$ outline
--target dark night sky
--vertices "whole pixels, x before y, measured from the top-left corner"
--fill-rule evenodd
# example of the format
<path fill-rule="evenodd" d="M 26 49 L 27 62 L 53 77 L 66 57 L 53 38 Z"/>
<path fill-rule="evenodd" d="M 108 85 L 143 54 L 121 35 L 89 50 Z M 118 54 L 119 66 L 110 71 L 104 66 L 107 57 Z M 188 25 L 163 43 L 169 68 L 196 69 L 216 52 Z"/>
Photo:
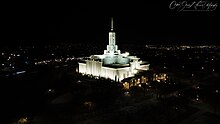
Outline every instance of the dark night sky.
<path fill-rule="evenodd" d="M 68 40 L 72 42 L 107 42 L 108 38 L 108 32 L 110 28 L 110 17 L 114 16 L 115 24 L 115 29 L 117 37 L 117 42 L 122 43 L 166 43 L 196 43 L 200 44 L 209 43 L 219 44 L 220 29 L 219 10 L 220 1 L 216 10 L 207 12 L 178 12 L 175 10 L 170 10 L 169 5 L 172 0 L 169 0 L 165 2 L 152 2 L 118 2 L 110 1 L 100 2 L 83 2 L 71 3 L 57 2 L 45 3 L 41 2 L 21 3 L 8 3 L 2 4 L 1 25 L 2 34 L 1 39 L 2 43 L 17 43 L 18 40 L 25 40 L 25 42 L 29 42 L 29 40 L 39 40 L 36 42 L 43 42 L 40 40 L 57 40 L 59 41 Z M 211 1 L 215 3 L 217 2 Z"/>

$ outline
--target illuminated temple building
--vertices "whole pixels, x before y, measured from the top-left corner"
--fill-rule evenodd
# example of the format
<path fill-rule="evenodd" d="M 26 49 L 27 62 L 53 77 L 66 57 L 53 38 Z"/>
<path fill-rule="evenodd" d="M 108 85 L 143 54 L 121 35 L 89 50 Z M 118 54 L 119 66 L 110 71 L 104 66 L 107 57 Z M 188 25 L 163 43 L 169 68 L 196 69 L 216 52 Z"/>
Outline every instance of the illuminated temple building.
<path fill-rule="evenodd" d="M 115 81 L 120 81 L 126 78 L 134 76 L 137 73 L 142 70 L 149 70 L 149 63 L 141 61 L 140 58 L 135 57 L 137 56 L 130 56 L 128 52 L 124 53 L 121 53 L 121 52 L 116 44 L 116 34 L 113 30 L 113 19 L 111 19 L 111 30 L 109 33 L 109 43 L 107 46 L 107 50 L 104 50 L 104 54 L 100 55 L 92 55 L 83 60 L 84 61 L 79 62 L 79 72 L 85 74 L 101 77 L 109 78 Z"/>

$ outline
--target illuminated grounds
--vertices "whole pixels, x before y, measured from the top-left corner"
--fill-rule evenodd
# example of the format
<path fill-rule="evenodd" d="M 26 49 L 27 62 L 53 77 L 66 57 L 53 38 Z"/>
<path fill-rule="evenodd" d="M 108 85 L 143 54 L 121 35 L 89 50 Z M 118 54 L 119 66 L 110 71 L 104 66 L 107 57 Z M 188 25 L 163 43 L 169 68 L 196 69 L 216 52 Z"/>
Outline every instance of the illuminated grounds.
<path fill-rule="evenodd" d="M 1 114 L 5 120 L 5 124 L 18 123 L 16 122 L 24 123 L 28 122 L 32 124 L 61 124 L 84 123 L 94 123 L 99 124 L 108 123 L 113 124 L 117 123 L 124 124 L 130 123 L 167 124 L 190 124 L 219 123 L 220 109 L 220 102 L 219 65 L 220 61 L 219 46 L 211 45 L 200 46 L 180 45 L 177 46 L 173 45 L 168 46 L 164 45 L 144 45 L 130 44 L 120 45 L 120 48 L 128 51 L 133 55 L 140 57 L 143 60 L 148 60 L 151 65 L 147 71 L 140 71 L 132 76 L 121 80 L 122 84 L 115 80 L 107 79 L 100 76 L 94 76 L 90 74 L 82 74 L 75 72 L 78 68 L 78 62 L 82 61 L 84 55 L 90 55 L 103 52 L 103 46 L 96 44 L 70 44 L 59 44 L 40 47 L 38 46 L 20 47 L 13 49 L 6 49 L 1 51 L 1 81 L 2 85 L 1 90 L 2 105 Z M 94 47 L 94 51 L 86 51 Z"/>
<path fill-rule="evenodd" d="M 1 112 L 5 115 L 8 123 L 17 122 L 20 120 L 26 121 L 26 117 L 29 122 L 34 124 L 47 123 L 58 123 L 62 124 L 69 123 L 132 123 L 159 123 L 163 124 L 172 123 L 202 123 L 205 121 L 215 123 L 219 122 L 219 72 L 219 53 L 217 47 L 208 48 L 198 48 L 193 47 L 182 50 L 177 47 L 168 50 L 167 47 L 163 47 L 151 46 L 149 49 L 144 46 L 138 46 L 137 48 L 125 47 L 134 54 L 146 60 L 150 60 L 151 67 L 148 71 L 137 73 L 134 77 L 124 80 L 124 85 L 120 83 L 103 78 L 90 75 L 84 75 L 74 72 L 78 66 L 78 62 L 81 57 L 76 57 L 67 63 L 65 58 L 61 59 L 62 61 L 55 61 L 44 63 L 37 63 L 33 62 L 32 69 L 26 70 L 26 73 L 1 77 L 1 82 L 4 82 L 4 87 L 1 87 L 1 94 L 4 101 L 2 107 L 4 107 Z M 4 55 L 7 60 L 6 52 Z"/>
<path fill-rule="evenodd" d="M 78 123 L 113 124 L 117 123 L 124 124 L 130 123 L 165 124 L 182 124 L 219 123 L 220 109 L 219 103 L 220 93 L 219 74 L 220 52 L 220 47 L 212 45 L 199 46 L 181 45 L 177 46 L 173 45 L 168 46 L 164 45 L 152 45 L 130 44 L 120 45 L 120 48 L 130 52 L 132 56 L 127 53 L 121 54 L 115 43 L 115 34 L 112 30 L 109 34 L 109 43 L 103 55 L 94 54 L 103 52 L 102 47 L 97 44 L 71 44 L 65 43 L 40 47 L 38 46 L 19 47 L 14 49 L 9 49 L 1 50 L 1 83 L 3 84 L 1 88 L 2 102 L 2 114 L 8 124 L 15 123 L 48 124 L 69 124 Z M 136 56 L 149 61 L 149 63 L 140 60 Z M 86 55 L 93 55 L 89 57 L 83 57 Z"/>
<path fill-rule="evenodd" d="M 109 79 L 96 75 L 86 74 L 82 74 L 75 72 L 85 55 L 96 55 L 88 57 L 89 61 L 99 62 L 100 58 L 96 61 L 96 57 L 103 57 L 95 54 L 101 53 L 105 45 L 95 44 L 73 44 L 63 43 L 61 44 L 50 45 L 41 47 L 37 46 L 20 47 L 13 49 L 9 49 L 1 50 L 1 82 L 2 114 L 8 124 L 20 122 L 24 123 L 28 122 L 34 124 L 61 124 L 84 123 L 94 123 L 99 124 L 108 123 L 113 124 L 118 123 L 122 124 L 133 123 L 163 124 L 178 123 L 184 124 L 195 123 L 197 124 L 206 122 L 211 123 L 219 123 L 220 109 L 220 105 L 219 62 L 220 64 L 219 46 L 211 45 L 198 46 L 182 45 L 154 45 L 120 44 L 120 48 L 124 50 L 129 51 L 131 55 L 137 56 L 144 60 L 148 60 L 151 66 L 145 70 L 139 70 L 139 73 L 135 73 L 124 79 L 125 76 L 117 77 L 113 76 Z M 107 46 L 107 51 L 103 52 L 108 56 L 112 51 Z M 119 55 L 126 57 L 130 57 L 127 53 Z M 107 67 L 115 67 L 111 65 L 104 65 Z M 110 43 L 113 47 L 116 48 L 115 44 Z M 125 67 L 129 67 L 126 62 Z M 141 61 L 135 61 L 140 64 Z"/>

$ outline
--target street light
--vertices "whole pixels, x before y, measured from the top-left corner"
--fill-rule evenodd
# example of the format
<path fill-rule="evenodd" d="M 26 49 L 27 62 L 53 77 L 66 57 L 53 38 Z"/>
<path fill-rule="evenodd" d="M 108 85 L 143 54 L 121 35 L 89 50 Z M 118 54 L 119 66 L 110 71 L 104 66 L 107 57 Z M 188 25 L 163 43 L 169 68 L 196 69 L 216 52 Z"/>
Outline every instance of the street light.
<path fill-rule="evenodd" d="M 28 124 L 28 120 L 27 117 L 23 117 L 19 119 L 17 124 Z"/>

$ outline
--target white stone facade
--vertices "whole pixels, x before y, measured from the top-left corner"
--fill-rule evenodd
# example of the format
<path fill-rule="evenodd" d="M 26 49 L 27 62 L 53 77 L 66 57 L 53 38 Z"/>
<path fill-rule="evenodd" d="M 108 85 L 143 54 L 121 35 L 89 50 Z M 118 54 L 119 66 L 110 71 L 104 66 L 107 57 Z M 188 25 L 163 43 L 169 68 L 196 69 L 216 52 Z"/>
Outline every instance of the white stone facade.
<path fill-rule="evenodd" d="M 109 32 L 109 43 L 107 46 L 107 50 L 104 50 L 104 54 L 102 55 L 93 55 L 89 57 L 90 58 L 83 61 L 84 62 L 79 62 L 79 72 L 85 74 L 90 74 L 94 76 L 98 76 L 102 77 L 109 78 L 116 81 L 120 81 L 126 78 L 133 76 L 141 70 L 149 70 L 149 65 L 151 64 L 144 62 L 140 61 L 136 56 L 129 56 L 129 53 L 125 53 L 121 54 L 120 50 L 118 50 L 118 45 L 117 47 L 115 40 L 116 42 L 115 32 L 113 32 L 113 20 L 112 18 L 111 25 L 111 32 Z"/>

